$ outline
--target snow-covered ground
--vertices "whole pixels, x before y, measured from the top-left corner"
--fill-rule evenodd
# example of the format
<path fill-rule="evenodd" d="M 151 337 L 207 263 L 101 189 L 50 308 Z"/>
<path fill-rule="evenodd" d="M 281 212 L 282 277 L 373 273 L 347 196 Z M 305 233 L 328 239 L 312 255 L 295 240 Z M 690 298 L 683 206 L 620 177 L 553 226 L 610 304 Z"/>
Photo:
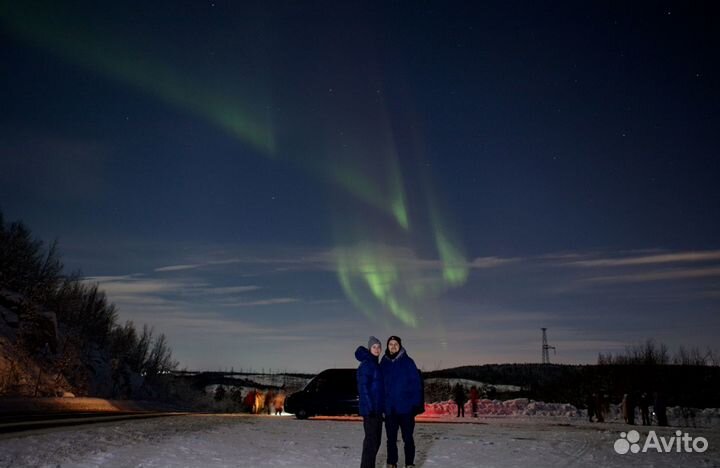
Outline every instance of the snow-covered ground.
<path fill-rule="evenodd" d="M 190 415 L 51 430 L 40 433 L 0 436 L 0 466 L 147 467 L 350 467 L 359 465 L 363 430 L 358 418 L 297 420 L 291 417 L 236 415 Z M 709 448 L 703 453 L 629 453 L 621 456 L 615 452 L 614 445 L 621 432 L 632 428 L 618 423 L 590 424 L 578 418 L 504 417 L 467 419 L 461 424 L 457 418 L 426 418 L 416 425 L 417 467 L 473 467 L 612 466 L 703 467 L 720 466 L 720 428 L 654 428 L 659 436 L 671 437 L 679 429 L 707 439 Z M 377 466 L 385 466 L 385 444 L 379 452 Z M 635 426 L 644 438 L 648 430 Z"/>
<path fill-rule="evenodd" d="M 570 418 L 579 417 L 583 419 L 587 418 L 587 411 L 566 403 L 548 403 L 521 398 L 507 400 L 496 400 L 480 399 L 477 403 L 477 413 L 480 417 L 489 416 L 505 416 L 516 417 L 531 416 L 564 417 Z M 720 408 L 707 408 L 703 409 L 689 408 L 684 411 L 681 407 L 668 407 L 666 413 L 670 425 L 692 427 L 720 427 Z M 453 401 L 426 403 L 424 417 L 443 417 L 457 414 L 457 404 Z M 608 404 L 608 413 L 604 415 L 605 422 L 622 422 L 623 418 L 620 404 Z M 465 414 L 470 417 L 472 409 L 472 403 L 468 401 L 464 404 Z M 635 408 L 635 421 L 642 421 L 641 413 L 639 408 Z M 652 416 L 652 405 L 649 412 Z"/>

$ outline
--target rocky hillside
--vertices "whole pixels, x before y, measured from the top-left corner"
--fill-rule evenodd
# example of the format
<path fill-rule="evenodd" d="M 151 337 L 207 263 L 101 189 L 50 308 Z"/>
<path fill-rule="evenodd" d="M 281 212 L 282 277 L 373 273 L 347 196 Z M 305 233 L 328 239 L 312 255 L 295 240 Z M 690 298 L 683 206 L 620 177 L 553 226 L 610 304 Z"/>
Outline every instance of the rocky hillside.
<path fill-rule="evenodd" d="M 34 313 L 27 313 L 28 309 L 34 309 L 23 296 L 5 289 L 0 289 L 0 395 L 51 396 L 61 396 L 72 393 L 73 387 L 52 364 L 51 357 L 57 349 L 60 337 L 56 315 L 52 312 L 36 308 Z M 44 355 L 38 356 L 28 351 L 21 341 L 28 338 L 29 331 L 34 329 L 37 333 L 33 333 L 33 338 L 42 342 Z"/>
<path fill-rule="evenodd" d="M 165 337 L 146 327 L 139 331 L 132 322 L 118 323 L 116 309 L 96 284 L 87 284 L 79 274 L 65 274 L 56 243 L 47 246 L 41 241 L 33 238 L 29 229 L 20 222 L 6 224 L 0 212 L 0 396 L 60 396 L 70 394 L 111 398 L 146 399 L 173 398 L 166 372 L 176 367 Z"/>

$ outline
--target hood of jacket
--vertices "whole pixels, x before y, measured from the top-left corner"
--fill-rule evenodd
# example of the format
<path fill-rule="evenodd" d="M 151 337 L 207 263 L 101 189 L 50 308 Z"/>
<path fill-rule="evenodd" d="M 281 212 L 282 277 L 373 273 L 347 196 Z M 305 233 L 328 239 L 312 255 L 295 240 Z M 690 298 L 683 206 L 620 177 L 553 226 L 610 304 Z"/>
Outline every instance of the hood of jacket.
<path fill-rule="evenodd" d="M 359 346 L 356 350 L 355 352 L 355 356 L 358 361 L 363 362 L 367 360 L 373 360 L 377 363 L 377 358 L 371 354 L 371 353 L 367 348 L 363 346 Z"/>

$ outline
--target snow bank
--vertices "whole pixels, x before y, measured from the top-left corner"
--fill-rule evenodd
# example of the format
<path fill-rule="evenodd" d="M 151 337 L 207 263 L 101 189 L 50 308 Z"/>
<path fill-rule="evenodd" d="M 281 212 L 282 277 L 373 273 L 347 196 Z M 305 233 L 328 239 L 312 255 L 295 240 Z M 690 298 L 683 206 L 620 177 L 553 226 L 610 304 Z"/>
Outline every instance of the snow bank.
<path fill-rule="evenodd" d="M 477 401 L 477 412 L 479 416 L 547 416 L 578 417 L 583 415 L 575 406 L 565 403 L 548 403 L 530 400 L 526 398 L 518 398 L 504 401 L 498 400 L 481 399 Z M 456 415 L 458 410 L 457 405 L 453 400 L 442 402 L 430 403 L 425 405 L 425 415 L 429 416 Z M 466 417 L 472 416 L 472 402 L 467 402 L 464 406 Z"/>
<path fill-rule="evenodd" d="M 495 391 L 503 393 L 519 392 L 522 390 L 520 386 L 501 384 L 491 384 L 480 381 L 457 378 L 429 378 L 424 380 L 426 385 L 439 384 L 445 384 L 451 388 L 458 384 L 462 385 L 467 390 L 474 386 L 480 391 L 488 389 L 492 387 Z"/>

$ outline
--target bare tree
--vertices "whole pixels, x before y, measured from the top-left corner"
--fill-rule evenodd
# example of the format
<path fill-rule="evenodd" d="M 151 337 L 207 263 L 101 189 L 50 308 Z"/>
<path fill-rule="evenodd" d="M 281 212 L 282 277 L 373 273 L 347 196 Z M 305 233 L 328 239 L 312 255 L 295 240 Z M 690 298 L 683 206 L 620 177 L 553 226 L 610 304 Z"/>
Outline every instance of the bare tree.
<path fill-rule="evenodd" d="M 704 366 L 710 364 L 710 350 L 706 353 L 702 353 L 698 347 L 694 346 L 688 349 L 683 346 L 680 346 L 673 357 L 672 364 L 683 365 Z"/>
<path fill-rule="evenodd" d="M 637 365 L 661 365 L 670 363 L 668 347 L 662 343 L 656 345 L 654 339 L 648 339 L 644 342 L 639 344 L 626 347 L 624 354 L 613 355 L 612 353 L 604 354 L 600 353 L 598 356 L 598 364 L 606 365 L 610 364 L 621 365 L 628 365 L 632 364 Z"/>
<path fill-rule="evenodd" d="M 168 345 L 164 334 L 160 334 L 154 341 L 148 357 L 147 362 L 145 367 L 147 375 L 158 375 L 166 373 L 177 368 L 178 364 L 172 360 L 171 350 Z"/>

